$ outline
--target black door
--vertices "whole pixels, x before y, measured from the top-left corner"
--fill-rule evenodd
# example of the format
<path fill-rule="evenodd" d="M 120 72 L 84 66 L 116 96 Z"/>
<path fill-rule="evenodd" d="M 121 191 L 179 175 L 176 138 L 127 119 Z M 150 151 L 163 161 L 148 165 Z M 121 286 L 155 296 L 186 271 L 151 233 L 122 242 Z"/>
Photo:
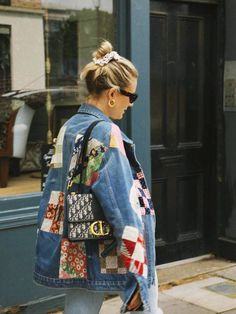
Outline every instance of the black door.
<path fill-rule="evenodd" d="M 157 211 L 157 262 L 162 263 L 182 259 L 207 253 L 211 250 L 216 228 L 215 209 L 215 170 L 216 148 L 215 132 L 216 110 L 216 75 L 217 71 L 216 32 L 216 5 L 211 5 L 172 1 L 151 1 L 151 141 L 152 163 L 152 194 Z"/>

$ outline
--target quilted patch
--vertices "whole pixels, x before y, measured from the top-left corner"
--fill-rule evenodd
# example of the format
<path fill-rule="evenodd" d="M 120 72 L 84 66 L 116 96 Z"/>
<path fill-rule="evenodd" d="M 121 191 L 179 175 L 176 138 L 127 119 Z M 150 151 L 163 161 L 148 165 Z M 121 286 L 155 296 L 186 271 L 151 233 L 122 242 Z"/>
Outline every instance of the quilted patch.
<path fill-rule="evenodd" d="M 111 132 L 110 144 L 109 146 L 114 148 L 118 148 L 122 154 L 126 156 L 126 154 L 125 150 L 121 133 L 119 127 L 113 123 L 112 125 Z"/>
<path fill-rule="evenodd" d="M 52 158 L 50 166 L 51 166 L 54 168 L 61 168 L 63 165 L 63 144 L 66 128 L 64 125 L 60 130 L 58 135 L 55 147 L 55 152 Z"/>
<path fill-rule="evenodd" d="M 83 178 L 82 181 L 85 185 L 90 186 L 98 179 L 99 171 L 98 173 L 103 157 L 104 153 L 107 151 L 107 147 L 106 147 L 100 142 L 95 139 L 90 139 L 89 143 L 88 144 L 87 156 L 88 156 L 87 162 L 85 165 L 86 169 L 83 174 Z"/>
<path fill-rule="evenodd" d="M 72 156 L 69 168 L 69 171 L 73 170 L 75 168 L 77 159 L 78 157 L 78 153 L 80 152 L 81 146 L 81 142 L 83 138 L 83 135 L 79 134 L 78 133 L 75 140 L 75 144 L 73 149 Z"/>
<path fill-rule="evenodd" d="M 71 242 L 67 239 L 63 238 L 61 242 L 61 254 L 60 261 L 59 278 L 63 279 L 78 278 L 87 278 L 87 263 L 86 254 L 85 243 L 81 241 L 82 242 Z"/>
<path fill-rule="evenodd" d="M 52 191 L 50 197 L 48 205 L 46 209 L 42 225 L 41 226 L 41 230 L 47 232 L 62 234 L 63 232 L 64 209 L 64 193 L 59 191 Z"/>
<path fill-rule="evenodd" d="M 146 278 L 147 278 L 147 263 L 144 244 L 144 239 L 137 228 L 130 226 L 126 226 L 123 233 L 122 237 L 121 254 L 123 261 L 125 265 L 130 272 L 140 275 Z"/>
<path fill-rule="evenodd" d="M 123 274 L 127 273 L 127 269 L 125 267 L 119 252 L 118 248 L 116 246 L 111 252 L 110 250 L 109 255 L 104 258 L 100 254 L 107 248 L 108 248 L 113 240 L 107 240 L 105 241 L 101 241 L 99 244 L 99 251 L 100 261 L 101 273 L 106 274 L 110 274 L 114 273 L 119 274 Z"/>
<path fill-rule="evenodd" d="M 132 208 L 135 212 L 140 220 L 141 220 L 141 216 L 143 213 L 141 212 L 141 208 L 139 200 L 139 196 L 135 182 L 134 182 L 131 188 L 129 197 L 130 203 L 132 207 Z"/>
<path fill-rule="evenodd" d="M 99 173 L 98 171 L 100 167 L 103 157 L 104 153 L 107 151 L 107 147 L 97 140 L 92 138 L 90 138 L 88 143 L 88 147 L 86 155 L 87 158 L 84 165 L 83 177 L 81 181 L 84 185 L 90 186 L 98 179 Z M 73 151 L 70 165 L 69 169 L 68 180 L 68 185 L 70 186 L 74 184 L 78 184 L 80 181 L 80 175 L 76 173 L 78 173 L 78 169 L 79 165 L 77 164 L 78 154 L 80 154 L 83 136 L 79 135 L 76 138 L 75 145 Z"/>
<path fill-rule="evenodd" d="M 143 172 L 140 172 L 135 174 L 134 179 L 138 195 L 139 202 L 141 210 L 141 214 L 144 215 L 155 215 L 155 212 L 152 200 L 151 201 L 151 196 L 146 184 L 145 179 Z"/>
<path fill-rule="evenodd" d="M 80 154 L 82 141 L 83 139 L 83 135 L 79 134 L 77 134 L 74 145 L 71 159 L 69 169 L 67 181 L 68 181 L 68 185 L 73 185 L 71 184 L 75 183 L 75 178 L 73 178 L 76 171 L 78 171 L 78 167 L 77 163 L 78 155 Z"/>

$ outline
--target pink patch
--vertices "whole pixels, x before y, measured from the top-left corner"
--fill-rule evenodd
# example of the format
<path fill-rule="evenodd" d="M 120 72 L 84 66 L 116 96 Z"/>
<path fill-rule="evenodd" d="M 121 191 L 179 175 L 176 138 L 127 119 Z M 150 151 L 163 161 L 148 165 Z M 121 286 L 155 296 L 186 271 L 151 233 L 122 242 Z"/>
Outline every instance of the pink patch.
<path fill-rule="evenodd" d="M 111 137 L 110 146 L 112 147 L 116 147 L 120 150 L 122 154 L 126 156 L 126 154 L 124 146 L 123 141 L 119 127 L 113 123 L 112 125 L 111 132 Z"/>

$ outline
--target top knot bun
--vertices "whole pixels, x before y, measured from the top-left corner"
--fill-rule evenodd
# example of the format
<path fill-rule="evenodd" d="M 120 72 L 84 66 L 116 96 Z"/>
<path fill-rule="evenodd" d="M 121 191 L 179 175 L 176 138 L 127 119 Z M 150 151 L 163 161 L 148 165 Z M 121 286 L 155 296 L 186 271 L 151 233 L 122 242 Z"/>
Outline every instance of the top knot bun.
<path fill-rule="evenodd" d="M 83 67 L 80 76 L 81 80 L 85 80 L 89 96 L 99 98 L 101 94 L 109 89 L 114 88 L 119 88 L 124 89 L 128 87 L 131 83 L 134 78 L 138 78 L 138 72 L 132 62 L 125 58 L 120 56 L 117 52 L 113 50 L 112 44 L 108 41 L 104 40 L 99 46 L 97 50 L 93 52 L 93 60 Z"/>
<path fill-rule="evenodd" d="M 99 59 L 99 58 L 103 58 L 106 54 L 111 52 L 113 51 L 113 47 L 109 41 L 103 41 L 100 45 L 100 47 L 92 54 L 94 58 Z"/>

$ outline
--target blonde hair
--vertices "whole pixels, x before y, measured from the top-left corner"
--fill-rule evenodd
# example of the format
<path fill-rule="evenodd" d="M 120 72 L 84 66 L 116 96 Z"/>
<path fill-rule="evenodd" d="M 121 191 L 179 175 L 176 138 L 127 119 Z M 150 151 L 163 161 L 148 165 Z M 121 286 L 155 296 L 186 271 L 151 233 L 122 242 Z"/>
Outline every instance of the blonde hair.
<path fill-rule="evenodd" d="M 85 80 L 88 92 L 90 95 L 97 96 L 103 91 L 110 88 L 114 87 L 118 87 L 122 89 L 126 88 L 131 82 L 132 78 L 138 78 L 138 72 L 132 62 L 127 59 L 123 57 L 119 56 L 118 60 L 114 58 L 107 63 L 103 65 L 95 64 L 95 62 L 90 62 L 83 68 L 80 76 L 81 80 Z M 107 54 L 113 51 L 113 47 L 109 41 L 103 41 L 97 51 L 93 52 L 92 56 L 96 59 L 101 59 Z"/>

